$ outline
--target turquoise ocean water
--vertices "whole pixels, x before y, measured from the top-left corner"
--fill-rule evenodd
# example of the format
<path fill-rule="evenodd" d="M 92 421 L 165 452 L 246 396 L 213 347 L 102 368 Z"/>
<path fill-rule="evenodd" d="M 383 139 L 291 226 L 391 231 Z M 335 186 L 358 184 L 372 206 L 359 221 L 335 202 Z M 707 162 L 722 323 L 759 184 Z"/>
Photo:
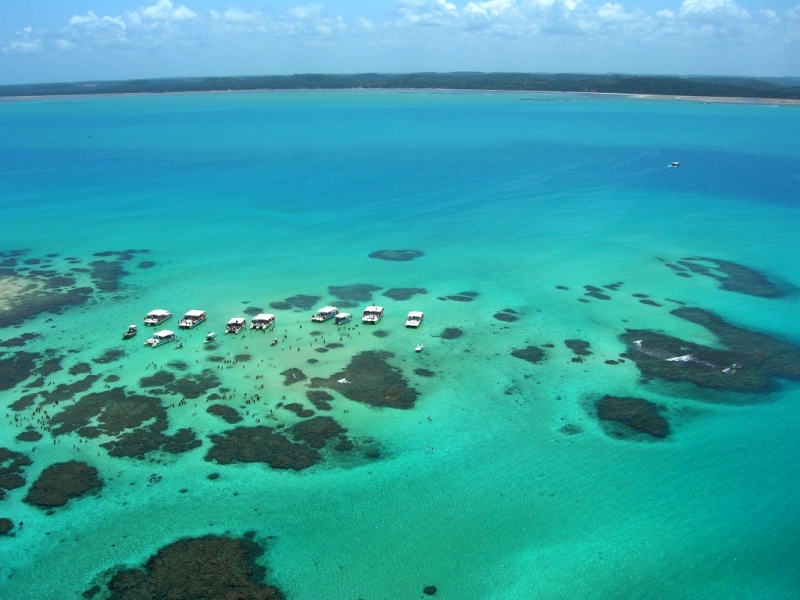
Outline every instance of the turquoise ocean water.
<path fill-rule="evenodd" d="M 642 380 L 633 361 L 608 366 L 626 347 L 617 337 L 627 328 L 656 330 L 701 344 L 717 343 L 709 331 L 672 315 L 670 298 L 712 311 L 733 324 L 800 344 L 797 295 L 768 300 L 724 290 L 708 277 L 678 278 L 663 262 L 702 255 L 745 265 L 777 281 L 800 285 L 800 107 L 568 95 L 349 91 L 252 93 L 53 99 L 0 102 L 0 250 L 27 249 L 29 258 L 57 254 L 90 262 L 96 252 L 148 249 L 127 266 L 119 289 L 57 315 L 42 314 L 0 332 L 3 340 L 28 332 L 42 334 L 25 348 L 65 357 L 62 370 L 47 376 L 48 385 L 72 382 L 68 368 L 79 361 L 135 390 L 151 363 L 184 360 L 192 373 L 208 367 L 201 342 L 207 330 L 221 331 L 229 318 L 299 293 L 336 303 L 327 286 L 420 287 L 429 293 L 401 302 L 373 294 L 386 310 L 380 339 L 364 327 L 324 356 L 307 348 L 310 311 L 274 311 L 288 342 L 271 348 L 265 335 L 220 339 L 220 353 L 252 353 L 253 361 L 214 372 L 238 395 L 263 383 L 261 413 L 282 400 L 304 402 L 306 387 L 284 386 L 279 371 L 297 366 L 310 377 L 328 377 L 362 350 L 385 350 L 421 396 L 412 410 L 377 409 L 337 396 L 331 414 L 357 439 L 373 438 L 381 458 L 341 457 L 296 473 L 256 464 L 218 465 L 204 461 L 209 435 L 232 427 L 206 412 L 204 399 L 168 409 L 171 429 L 192 427 L 205 444 L 192 452 L 139 459 L 111 458 L 91 439 L 77 450 L 75 433 L 61 444 L 20 442 L 10 405 L 22 395 L 22 385 L 2 392 L 1 445 L 29 455 L 28 485 L 50 464 L 78 458 L 95 466 L 106 483 L 99 495 L 77 499 L 49 514 L 22 502 L 27 487 L 9 491 L 0 503 L 0 515 L 26 524 L 0 539 L 0 596 L 6 600 L 75 598 L 115 567 L 140 565 L 160 548 L 182 537 L 253 531 L 265 545 L 268 579 L 293 599 L 418 599 L 427 584 L 442 598 L 791 598 L 800 595 L 797 549 L 800 536 L 800 385 L 788 382 L 760 397 L 726 394 Z M 602 395 L 639 396 L 663 405 L 672 432 L 664 441 L 615 439 L 606 434 L 588 407 Z M 140 336 L 123 347 L 119 334 L 153 308 L 207 310 L 210 325 L 182 334 L 186 346 L 145 349 Z M 373 250 L 409 248 L 425 252 L 410 263 L 370 259 Z M 609 300 L 582 301 L 585 286 L 624 282 Z M 510 350 L 551 343 L 540 365 L 516 359 Z M 578 364 L 563 340 L 587 340 L 593 353 Z M 420 331 L 404 330 L 403 319 L 410 309 L 426 311 Z M 124 348 L 126 356 L 111 365 L 91 363 L 111 348 Z M 506 307 L 519 312 L 519 321 L 507 324 L 492 316 Z M 438 299 L 463 291 L 480 294 L 470 303 Z M 438 336 L 446 326 L 462 328 L 464 336 L 450 341 Z M 646 294 L 663 306 L 641 305 L 633 293 Z M 433 370 L 435 377 L 415 376 L 417 367 Z M 135 267 L 140 258 L 157 263 L 150 269 Z M 238 400 L 227 402 L 244 413 L 251 408 Z M 567 423 L 581 432 L 566 436 Z"/>

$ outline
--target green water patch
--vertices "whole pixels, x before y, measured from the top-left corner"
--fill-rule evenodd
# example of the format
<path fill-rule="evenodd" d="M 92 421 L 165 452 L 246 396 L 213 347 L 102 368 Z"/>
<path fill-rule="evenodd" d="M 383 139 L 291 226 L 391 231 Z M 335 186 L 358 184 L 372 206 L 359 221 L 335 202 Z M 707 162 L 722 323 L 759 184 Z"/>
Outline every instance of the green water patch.
<path fill-rule="evenodd" d="M 512 356 L 533 364 L 541 364 L 545 357 L 545 351 L 536 346 L 528 346 L 521 349 L 515 349 L 510 352 Z"/>
<path fill-rule="evenodd" d="M 228 405 L 215 404 L 210 406 L 206 409 L 207 413 L 220 417 L 229 424 L 235 424 L 242 421 L 243 418 L 238 411 Z"/>
<path fill-rule="evenodd" d="M 628 330 L 619 337 L 627 347 L 624 357 L 633 359 L 643 377 L 673 382 L 686 382 L 702 388 L 731 392 L 764 393 L 778 390 L 778 380 L 800 380 L 800 347 L 766 334 L 752 331 L 732 325 L 713 313 L 699 308 L 682 307 L 672 310 L 671 314 L 706 328 L 714 334 L 724 349 L 712 348 L 649 330 Z"/>
<path fill-rule="evenodd" d="M 771 280 L 764 274 L 754 269 L 733 262 L 707 257 L 687 257 L 681 260 L 676 261 L 680 266 L 693 273 L 711 278 L 719 282 L 720 289 L 763 298 L 779 298 L 791 293 L 796 292 L 797 288 L 789 284 L 779 285 Z M 686 271 L 677 270 L 678 275 Z M 672 265 L 673 271 L 677 265 Z M 672 263 L 667 263 L 668 267 Z"/>
<path fill-rule="evenodd" d="M 203 599 L 208 600 L 281 600 L 285 597 L 279 588 L 265 584 L 266 569 L 258 563 L 265 551 L 247 535 L 242 538 L 211 536 L 179 540 L 160 549 L 139 568 L 118 570 L 105 585 L 107 593 L 101 595 L 108 600 L 150 600 L 156 598 L 179 600 Z M 83 594 L 87 599 L 102 592 L 100 585 L 91 588 Z"/>
<path fill-rule="evenodd" d="M 417 250 L 409 249 L 395 250 L 385 249 L 372 252 L 368 256 L 371 258 L 389 261 L 400 262 L 404 262 L 411 261 L 417 258 L 424 256 L 424 252 Z"/>
<path fill-rule="evenodd" d="M 364 403 L 371 406 L 404 409 L 412 409 L 419 394 L 409 383 L 401 371 L 390 364 L 387 360 L 394 357 L 392 353 L 381 351 L 364 351 L 353 357 L 345 369 L 326 378 L 312 378 L 310 387 L 315 388 L 323 387 L 334 390 L 351 400 Z"/>
<path fill-rule="evenodd" d="M 417 295 L 421 295 L 429 293 L 425 288 L 419 288 L 412 287 L 408 288 L 390 288 L 381 295 L 397 301 L 406 301 L 411 299 Z"/>
<path fill-rule="evenodd" d="M 103 481 L 99 478 L 97 469 L 83 462 L 73 460 L 63 463 L 54 464 L 46 468 L 39 477 L 31 486 L 22 502 L 44 509 L 49 509 L 66 505 L 71 500 L 79 498 L 91 493 L 97 493 L 103 486 Z"/>
<path fill-rule="evenodd" d="M 25 469 L 32 464 L 32 460 L 24 454 L 4 447 L 0 447 L 0 500 L 3 500 L 7 491 L 17 489 L 25 485 L 26 481 L 24 474 Z"/>
<path fill-rule="evenodd" d="M 670 433 L 670 427 L 668 421 L 662 414 L 664 407 L 642 398 L 628 397 L 619 397 L 607 395 L 596 401 L 595 406 L 596 416 L 607 434 L 615 438 L 633 440 L 640 439 L 644 436 L 651 439 L 660 440 L 667 438 Z"/>
<path fill-rule="evenodd" d="M 354 284 L 342 286 L 329 286 L 328 289 L 329 294 L 340 300 L 348 301 L 361 302 L 371 301 L 373 293 L 382 289 L 381 287 L 370 284 Z"/>

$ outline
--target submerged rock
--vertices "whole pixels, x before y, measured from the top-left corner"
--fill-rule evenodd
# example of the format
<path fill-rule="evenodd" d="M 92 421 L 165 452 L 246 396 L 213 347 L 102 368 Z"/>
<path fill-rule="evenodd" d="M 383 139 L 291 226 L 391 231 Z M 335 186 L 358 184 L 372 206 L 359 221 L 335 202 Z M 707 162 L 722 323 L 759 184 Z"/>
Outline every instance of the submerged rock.
<path fill-rule="evenodd" d="M 318 463 L 321 459 L 320 453 L 302 443 L 293 443 L 286 436 L 267 426 L 255 426 L 253 427 L 240 427 L 227 431 L 222 434 L 209 436 L 213 444 L 206 455 L 205 460 L 225 465 L 239 462 L 246 463 L 261 462 L 277 469 L 290 469 L 299 471 Z"/>
<path fill-rule="evenodd" d="M 72 460 L 68 462 L 55 464 L 47 467 L 32 485 L 23 501 L 40 508 L 51 508 L 65 505 L 69 500 L 81 497 L 91 492 L 95 492 L 103 486 L 103 482 L 98 476 L 98 470 L 85 463 Z"/>
<path fill-rule="evenodd" d="M 706 257 L 688 257 L 676 262 L 694 273 L 716 279 L 720 284 L 720 289 L 765 298 L 778 298 L 784 296 L 793 287 L 786 285 L 785 289 L 770 281 L 767 276 L 753 269 L 733 262 Z"/>
<path fill-rule="evenodd" d="M 464 332 L 460 328 L 452 327 L 444 329 L 440 335 L 441 338 L 445 340 L 450 340 L 457 339 L 463 336 Z"/>
<path fill-rule="evenodd" d="M 215 404 L 210 406 L 206 409 L 208 413 L 213 415 L 218 416 L 230 424 L 234 424 L 242 421 L 243 419 L 239 412 L 230 406 Z"/>
<path fill-rule="evenodd" d="M 415 288 L 392 288 L 383 293 L 382 295 L 397 301 L 404 301 L 409 300 L 416 295 L 427 294 L 427 290 L 423 288 Z"/>
<path fill-rule="evenodd" d="M 380 250 L 370 253 L 368 257 L 372 258 L 390 261 L 395 261 L 404 262 L 413 260 L 424 255 L 424 252 L 416 250 L 406 249 L 401 250 Z"/>
<path fill-rule="evenodd" d="M 265 569 L 256 562 L 264 552 L 263 548 L 247 537 L 236 539 L 228 537 L 207 536 L 180 540 L 162 548 L 140 568 L 121 570 L 108 582 L 109 600 L 150 600 L 154 599 L 187 600 L 281 600 L 285 597 L 278 588 L 264 584 Z"/>
<path fill-rule="evenodd" d="M 329 286 L 328 291 L 331 295 L 341 300 L 346 300 L 360 302 L 371 301 L 373 292 L 379 291 L 382 287 L 369 284 L 355 284 L 343 286 Z"/>
<path fill-rule="evenodd" d="M 775 391 L 778 386 L 777 379 L 800 380 L 800 348 L 788 342 L 732 325 L 713 313 L 697 308 L 682 307 L 672 310 L 671 314 L 704 327 L 713 333 L 724 348 L 712 348 L 649 330 L 629 330 L 619 337 L 627 346 L 626 356 L 634 361 L 643 376 L 670 381 L 691 383 L 699 387 L 725 391 L 760 393 Z"/>
<path fill-rule="evenodd" d="M 618 397 L 607 395 L 596 402 L 597 416 L 599 420 L 624 426 L 625 430 L 617 428 L 610 430 L 611 436 L 623 438 L 630 438 L 638 434 L 645 434 L 654 438 L 663 439 L 669 435 L 670 429 L 668 421 L 660 414 L 661 410 L 656 404 L 641 398 L 625 397 Z"/>
<path fill-rule="evenodd" d="M 344 371 L 338 372 L 326 379 L 320 378 L 312 378 L 311 388 L 324 387 L 335 390 L 349 399 L 378 407 L 387 407 L 405 409 L 412 408 L 418 395 L 417 391 L 410 386 L 400 370 L 391 366 L 386 359 L 393 358 L 393 354 L 380 351 L 365 351 L 353 357 Z"/>
<path fill-rule="evenodd" d="M 575 355 L 580 356 L 588 356 L 593 354 L 589 349 L 590 343 L 582 340 L 576 339 L 568 339 L 570 340 L 565 340 L 565 344 Z"/>
<path fill-rule="evenodd" d="M 524 360 L 533 364 L 540 364 L 545 357 L 545 353 L 541 348 L 534 346 L 529 346 L 525 348 L 513 350 L 511 353 L 514 357 Z"/>

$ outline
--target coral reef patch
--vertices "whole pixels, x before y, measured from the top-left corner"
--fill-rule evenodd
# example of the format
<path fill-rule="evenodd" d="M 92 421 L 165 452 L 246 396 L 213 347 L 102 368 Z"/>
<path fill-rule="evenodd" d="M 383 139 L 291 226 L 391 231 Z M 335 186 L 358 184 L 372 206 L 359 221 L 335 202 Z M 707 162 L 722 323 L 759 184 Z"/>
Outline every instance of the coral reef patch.
<path fill-rule="evenodd" d="M 793 286 L 782 287 L 773 282 L 764 274 L 743 265 L 728 261 L 706 257 L 687 257 L 676 262 L 683 267 L 694 273 L 709 277 L 718 281 L 720 289 L 763 298 L 778 298 L 786 295 L 789 291 L 793 291 Z"/>
<path fill-rule="evenodd" d="M 309 447 L 305 444 L 292 442 L 283 434 L 270 427 L 264 426 L 236 428 L 223 433 L 208 436 L 213 443 L 204 460 L 224 465 L 236 463 L 264 463 L 275 469 L 303 470 L 319 462 L 322 458 L 318 451 Z"/>
<path fill-rule="evenodd" d="M 669 423 L 661 414 L 662 410 L 657 404 L 641 398 L 621 397 L 606 395 L 597 401 L 595 406 L 598 418 L 602 423 L 615 425 L 615 427 L 606 428 L 607 433 L 615 438 L 630 439 L 634 438 L 639 434 L 644 434 L 653 438 L 660 439 L 666 438 L 670 433 Z"/>
<path fill-rule="evenodd" d="M 263 548 L 246 536 L 240 539 L 217 536 L 207 536 L 198 538 L 183 539 L 163 547 L 140 568 L 121 570 L 108 581 L 108 600 L 151 600 L 157 598 L 176 600 L 281 600 L 285 597 L 278 588 L 264 584 L 265 569 L 256 562 L 264 553 Z"/>
<path fill-rule="evenodd" d="M 23 501 L 28 504 L 42 508 L 51 508 L 65 505 L 69 500 L 81 497 L 89 493 L 97 492 L 103 486 L 103 482 L 98 476 L 98 470 L 84 462 L 72 461 L 54 464 L 46 468 L 39 477 L 31 486 Z"/>
<path fill-rule="evenodd" d="M 524 360 L 533 364 L 540 364 L 545 357 L 545 353 L 541 348 L 534 346 L 528 346 L 525 348 L 512 350 L 511 354 L 515 357 Z"/>
<path fill-rule="evenodd" d="M 354 284 L 343 286 L 329 286 L 328 289 L 329 294 L 341 300 L 358 302 L 371 301 L 373 292 L 379 291 L 382 287 L 369 284 Z"/>
<path fill-rule="evenodd" d="M 310 387 L 315 388 L 323 387 L 334 390 L 351 400 L 377 407 L 386 407 L 402 409 L 412 409 L 419 394 L 407 381 L 400 370 L 391 366 L 387 360 L 395 356 L 389 352 L 377 351 L 364 351 L 353 357 L 345 369 L 327 378 L 312 378 Z"/>
<path fill-rule="evenodd" d="M 404 249 L 402 250 L 380 250 L 373 252 L 368 255 L 371 258 L 379 259 L 389 261 L 404 262 L 413 260 L 424 255 L 424 252 L 418 250 L 408 249 Z"/>
<path fill-rule="evenodd" d="M 392 288 L 381 294 L 385 297 L 398 301 L 404 301 L 409 300 L 416 295 L 428 294 L 426 288 L 417 288 L 411 287 L 409 288 Z"/>

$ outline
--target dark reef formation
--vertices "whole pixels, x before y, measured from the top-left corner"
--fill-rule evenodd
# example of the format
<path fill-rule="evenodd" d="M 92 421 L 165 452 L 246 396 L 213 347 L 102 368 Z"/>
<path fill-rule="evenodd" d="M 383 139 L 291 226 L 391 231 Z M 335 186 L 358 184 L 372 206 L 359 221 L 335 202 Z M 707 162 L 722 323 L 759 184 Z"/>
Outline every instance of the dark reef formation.
<path fill-rule="evenodd" d="M 158 450 L 170 453 L 182 453 L 198 447 L 202 444 L 191 429 L 181 429 L 171 436 L 164 433 L 168 428 L 167 414 L 159 398 L 134 394 L 126 394 L 124 387 L 117 387 L 105 391 L 87 394 L 51 418 L 51 435 L 58 436 L 73 432 L 85 438 L 93 438 L 104 435 L 116 438 L 100 445 L 108 450 L 110 456 L 124 456 L 143 459 L 147 453 Z"/>
<path fill-rule="evenodd" d="M 295 440 L 306 443 L 310 448 L 320 449 L 324 447 L 331 438 L 341 436 L 348 431 L 332 418 L 327 416 L 317 416 L 296 424 L 290 430 Z"/>
<path fill-rule="evenodd" d="M 264 583 L 265 569 L 255 561 L 264 554 L 263 548 L 246 536 L 242 539 L 214 536 L 207 536 L 198 538 L 180 540 L 162 548 L 140 568 L 121 570 L 108 581 L 109 600 L 151 600 L 155 599 L 186 600 L 281 600 L 285 597 L 279 589 Z"/>
<path fill-rule="evenodd" d="M 313 295 L 298 294 L 293 296 L 289 297 L 282 301 L 274 302 L 270 302 L 270 307 L 277 310 L 303 310 L 301 311 L 311 310 L 319 301 L 322 297 Z"/>
<path fill-rule="evenodd" d="M 369 284 L 354 284 L 343 286 L 329 286 L 328 289 L 329 294 L 340 300 L 359 302 L 371 301 L 373 292 L 379 291 L 382 287 Z"/>
<path fill-rule="evenodd" d="M 416 250 L 405 249 L 403 250 L 380 250 L 370 253 L 368 257 L 372 258 L 390 261 L 404 262 L 413 260 L 424 255 L 424 252 Z"/>
<path fill-rule="evenodd" d="M 441 338 L 445 340 L 452 340 L 457 339 L 463 336 L 464 332 L 459 328 L 453 327 L 449 327 L 444 329 L 440 335 Z"/>
<path fill-rule="evenodd" d="M 206 409 L 208 413 L 220 417 L 228 423 L 233 424 L 240 422 L 243 420 L 242 416 L 233 408 L 229 406 L 216 404 L 210 406 Z"/>
<path fill-rule="evenodd" d="M 545 357 L 545 353 L 541 348 L 534 346 L 528 346 L 525 348 L 512 350 L 511 354 L 515 357 L 524 360 L 533 364 L 540 364 Z"/>
<path fill-rule="evenodd" d="M 310 388 L 325 387 L 336 391 L 349 399 L 377 407 L 386 407 L 404 409 L 412 409 L 419 393 L 411 386 L 400 371 L 389 364 L 388 359 L 394 357 L 391 353 L 379 351 L 364 351 L 353 357 L 345 370 L 334 374 L 328 378 L 312 378 Z"/>
<path fill-rule="evenodd" d="M 32 485 L 23 501 L 39 508 L 49 508 L 62 506 L 72 499 L 81 497 L 89 493 L 98 491 L 103 485 L 96 469 L 83 462 L 70 461 L 63 463 L 58 463 L 47 467 Z"/>
<path fill-rule="evenodd" d="M 291 368 L 279 373 L 284 376 L 284 380 L 283 385 L 287 386 L 306 380 L 307 376 L 298 368 Z"/>
<path fill-rule="evenodd" d="M 606 429 L 610 436 L 625 439 L 635 438 L 639 434 L 645 434 L 653 438 L 660 439 L 666 438 L 670 432 L 669 422 L 661 415 L 661 408 L 654 403 L 641 398 L 621 397 L 606 395 L 596 402 L 597 418 L 603 423 L 616 425 Z"/>
<path fill-rule="evenodd" d="M 787 285 L 783 288 L 772 282 L 763 274 L 755 270 L 733 262 L 706 257 L 687 257 L 675 262 L 682 267 L 693 273 L 712 278 L 718 281 L 720 289 L 765 298 L 779 298 L 794 290 L 792 286 Z M 666 264 L 679 274 L 685 271 L 670 264 Z"/>
<path fill-rule="evenodd" d="M 17 489 L 25 485 L 26 481 L 23 475 L 25 468 L 31 465 L 32 461 L 25 455 L 21 453 L 13 451 L 7 448 L 0 447 L 0 501 L 5 497 L 6 490 L 10 490 Z"/>
<path fill-rule="evenodd" d="M 409 300 L 416 295 L 428 294 L 427 289 L 410 287 L 411 288 L 392 288 L 383 293 L 382 295 L 397 301 L 404 301 Z"/>
<path fill-rule="evenodd" d="M 589 350 L 590 346 L 590 343 L 582 340 L 576 339 L 565 340 L 565 345 L 577 356 L 588 356 L 594 354 Z"/>
<path fill-rule="evenodd" d="M 36 361 L 41 355 L 34 353 L 24 351 L 20 351 L 7 356 L 5 355 L 0 355 L 0 391 L 11 389 L 36 373 Z"/>
<path fill-rule="evenodd" d="M 506 308 L 494 314 L 493 317 L 497 320 L 504 322 L 515 322 L 519 320 L 518 314 L 515 310 L 510 308 Z"/>
<path fill-rule="evenodd" d="M 671 314 L 699 325 L 714 333 L 724 349 L 708 347 L 648 330 L 629 330 L 619 337 L 627 346 L 626 357 L 633 360 L 644 377 L 677 382 L 688 382 L 703 388 L 726 391 L 760 393 L 773 391 L 777 388 L 779 379 L 800 380 L 800 348 L 788 342 L 774 338 L 766 334 L 751 331 L 732 325 L 713 313 L 699 308 L 682 307 L 671 311 Z"/>
<path fill-rule="evenodd" d="M 0 518 L 0 536 L 9 534 L 13 528 L 14 524 L 10 519 L 6 518 Z"/>
<path fill-rule="evenodd" d="M 234 428 L 224 433 L 208 436 L 213 443 L 204 460 L 224 465 L 235 463 L 265 463 L 276 469 L 290 469 L 298 471 L 309 467 L 319 462 L 322 458 L 318 451 L 303 443 L 294 443 L 283 434 L 270 427 L 264 426 Z"/>
<path fill-rule="evenodd" d="M 332 410 L 332 405 L 329 403 L 335 399 L 331 394 L 322 390 L 307 390 L 306 395 L 310 402 L 314 405 L 317 410 L 326 411 Z"/>

